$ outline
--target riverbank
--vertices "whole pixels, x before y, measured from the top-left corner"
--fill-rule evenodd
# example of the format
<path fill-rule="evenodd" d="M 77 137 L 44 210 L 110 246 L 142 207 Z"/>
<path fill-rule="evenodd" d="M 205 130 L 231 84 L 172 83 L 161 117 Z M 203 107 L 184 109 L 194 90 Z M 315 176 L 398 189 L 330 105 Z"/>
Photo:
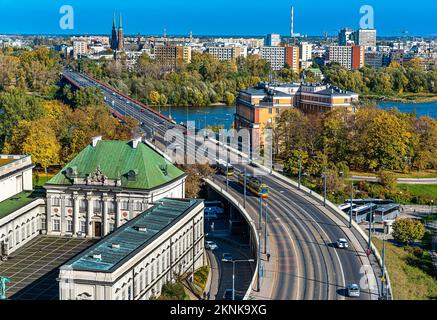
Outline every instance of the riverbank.
<path fill-rule="evenodd" d="M 404 94 L 397 96 L 374 95 L 367 95 L 365 94 L 361 95 L 361 98 L 364 99 L 380 101 L 388 102 L 409 103 L 430 103 L 437 102 L 437 95 L 435 94 L 429 93 L 431 94 L 423 93 L 419 94 L 407 93 L 409 94 Z"/>

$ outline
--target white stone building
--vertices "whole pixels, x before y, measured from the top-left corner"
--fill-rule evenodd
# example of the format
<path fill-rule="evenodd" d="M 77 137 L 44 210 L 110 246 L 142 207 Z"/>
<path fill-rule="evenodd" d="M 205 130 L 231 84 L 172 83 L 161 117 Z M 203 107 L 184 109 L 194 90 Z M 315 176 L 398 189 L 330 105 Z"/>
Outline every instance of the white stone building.
<path fill-rule="evenodd" d="M 5 258 L 14 251 L 21 247 L 40 233 L 45 212 L 45 202 L 42 196 L 32 191 L 32 170 L 34 167 L 30 156 L 10 155 L 0 155 L 0 257 Z"/>
<path fill-rule="evenodd" d="M 102 141 L 101 137 L 97 137 L 54 177 L 45 186 L 47 193 L 47 217 L 45 233 L 50 235 L 69 236 L 103 237 L 146 210 L 154 203 L 163 198 L 184 198 L 186 174 L 177 168 L 161 155 L 138 139 L 130 141 Z"/>
<path fill-rule="evenodd" d="M 177 199 L 163 199 L 147 210 L 77 256 L 61 267 L 59 276 L 60 286 L 60 300 L 147 300 L 152 296 L 159 297 L 163 285 L 181 275 L 193 272 L 204 265 L 204 238 L 203 201 L 199 200 Z"/>

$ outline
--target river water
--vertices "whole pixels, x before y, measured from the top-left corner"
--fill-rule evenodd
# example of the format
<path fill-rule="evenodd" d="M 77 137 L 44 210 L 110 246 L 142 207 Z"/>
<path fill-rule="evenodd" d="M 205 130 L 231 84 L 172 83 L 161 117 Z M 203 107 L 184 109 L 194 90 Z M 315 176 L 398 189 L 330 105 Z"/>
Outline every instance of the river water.
<path fill-rule="evenodd" d="M 236 106 L 212 106 L 208 107 L 169 107 L 161 108 L 160 112 L 166 116 L 171 116 L 177 123 L 186 122 L 188 117 L 188 121 L 195 121 L 196 125 L 196 128 L 205 128 L 205 123 L 210 126 L 217 125 L 224 125 L 225 128 L 230 128 L 234 121 L 234 115 L 236 110 Z M 378 106 L 383 109 L 396 108 L 403 112 L 414 113 L 418 116 L 429 116 L 437 119 L 437 102 L 427 103 L 411 103 L 389 102 L 382 101 L 377 103 Z"/>

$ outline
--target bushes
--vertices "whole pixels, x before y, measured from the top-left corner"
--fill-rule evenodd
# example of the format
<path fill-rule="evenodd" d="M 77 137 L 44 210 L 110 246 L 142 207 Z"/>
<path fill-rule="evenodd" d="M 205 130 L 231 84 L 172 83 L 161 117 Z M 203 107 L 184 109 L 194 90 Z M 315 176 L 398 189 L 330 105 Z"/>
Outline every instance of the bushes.
<path fill-rule="evenodd" d="M 165 284 L 164 284 L 161 291 L 161 296 L 157 299 L 160 300 L 185 300 L 187 296 L 185 292 L 184 286 L 179 282 L 169 282 Z"/>

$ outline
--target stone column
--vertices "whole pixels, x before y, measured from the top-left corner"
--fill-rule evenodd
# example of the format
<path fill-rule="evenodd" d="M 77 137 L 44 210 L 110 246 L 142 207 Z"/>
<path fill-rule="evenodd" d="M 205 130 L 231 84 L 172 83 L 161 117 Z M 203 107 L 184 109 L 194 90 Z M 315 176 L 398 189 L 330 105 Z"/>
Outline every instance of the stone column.
<path fill-rule="evenodd" d="M 52 212 L 52 200 L 53 198 L 51 194 L 47 194 L 47 203 L 46 222 L 46 234 L 50 234 L 52 230 L 52 216 L 51 218 Z"/>
<path fill-rule="evenodd" d="M 87 203 L 88 209 L 86 218 L 87 232 L 86 230 L 87 237 L 92 237 L 92 230 L 91 219 L 94 213 L 93 210 L 93 197 L 89 195 L 87 195 Z"/>
<path fill-rule="evenodd" d="M 108 223 L 108 201 L 110 201 L 110 199 L 109 199 L 104 196 L 103 199 L 103 203 L 102 222 L 102 237 L 106 236 L 109 232 Z"/>
<path fill-rule="evenodd" d="M 66 230 L 66 215 L 67 215 L 66 211 L 65 200 L 65 195 L 61 195 L 60 200 L 60 206 L 61 204 L 60 213 L 60 228 L 61 236 L 65 234 Z"/>
<path fill-rule="evenodd" d="M 80 230 L 79 225 L 79 203 L 79 196 L 75 195 L 74 194 L 73 201 L 74 201 L 73 208 L 73 236 L 77 236 L 77 234 Z"/>
<path fill-rule="evenodd" d="M 133 218 L 134 210 L 134 201 L 133 199 L 129 199 L 128 206 L 129 216 L 129 220 L 133 219 L 134 217 Z"/>
<path fill-rule="evenodd" d="M 121 201 L 118 197 L 116 200 L 116 209 L 115 220 L 115 224 L 116 228 L 120 227 L 121 223 L 120 224 L 121 218 Z"/>

